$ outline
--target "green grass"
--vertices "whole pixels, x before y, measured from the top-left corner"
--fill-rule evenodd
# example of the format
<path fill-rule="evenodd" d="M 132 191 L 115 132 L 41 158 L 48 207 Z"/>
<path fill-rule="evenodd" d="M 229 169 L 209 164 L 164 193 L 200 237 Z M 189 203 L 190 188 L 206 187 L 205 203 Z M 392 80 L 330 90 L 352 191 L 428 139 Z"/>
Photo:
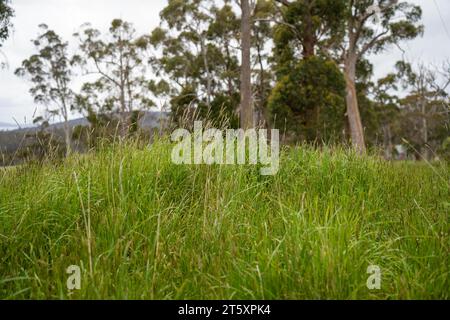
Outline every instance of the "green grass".
<path fill-rule="evenodd" d="M 449 166 L 444 164 L 390 163 L 370 157 L 363 158 L 343 150 L 314 150 L 303 148 L 284 150 L 278 175 L 271 177 L 261 177 L 256 166 L 177 166 L 170 162 L 170 146 L 162 142 L 144 150 L 131 146 L 115 146 L 87 155 L 74 155 L 61 164 L 29 165 L 0 172 L 0 298 L 7 299 L 351 299 L 449 299 Z M 78 264 L 82 270 L 81 290 L 69 293 L 66 287 L 66 267 Z M 382 271 L 382 289 L 370 291 L 366 286 L 368 265 L 379 265 Z"/>

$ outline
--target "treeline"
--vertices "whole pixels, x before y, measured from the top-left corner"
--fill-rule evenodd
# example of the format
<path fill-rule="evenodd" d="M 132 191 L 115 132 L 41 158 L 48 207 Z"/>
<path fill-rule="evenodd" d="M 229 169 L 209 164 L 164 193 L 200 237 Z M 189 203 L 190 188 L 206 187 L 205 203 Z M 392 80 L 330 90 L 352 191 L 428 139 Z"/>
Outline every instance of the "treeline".
<path fill-rule="evenodd" d="M 147 34 L 137 34 L 131 23 L 117 19 L 112 21 L 107 33 L 102 33 L 86 23 L 74 36 L 72 47 L 54 31 L 42 24 L 40 36 L 33 41 L 37 52 L 25 61 L 15 74 L 28 78 L 34 84 L 30 91 L 36 102 L 47 106 L 45 116 L 36 120 L 45 123 L 52 115 L 59 114 L 67 121 L 70 112 L 75 110 L 86 115 L 94 127 L 103 127 L 114 118 L 116 131 L 123 137 L 129 135 L 139 111 L 154 107 L 164 110 L 170 110 L 174 124 L 181 127 L 193 119 L 205 120 L 216 126 L 238 127 L 265 126 L 282 130 L 285 143 L 304 142 L 314 144 L 352 143 L 362 154 L 369 148 L 382 149 L 386 158 L 405 157 L 405 150 L 418 159 L 433 159 L 450 155 L 450 124 L 448 86 L 450 82 L 450 62 L 442 62 L 441 66 L 412 65 L 400 60 L 393 71 L 381 79 L 375 79 L 369 55 L 376 54 L 422 35 L 424 28 L 421 24 L 422 8 L 406 1 L 384 0 L 254 0 L 170 0 L 160 14 L 161 24 Z M 73 92 L 73 79 L 81 74 L 89 79 L 78 92 Z M 73 134 L 68 126 L 65 137 L 68 153 L 72 144 Z M 68 53 L 75 44 L 78 50 Z"/>

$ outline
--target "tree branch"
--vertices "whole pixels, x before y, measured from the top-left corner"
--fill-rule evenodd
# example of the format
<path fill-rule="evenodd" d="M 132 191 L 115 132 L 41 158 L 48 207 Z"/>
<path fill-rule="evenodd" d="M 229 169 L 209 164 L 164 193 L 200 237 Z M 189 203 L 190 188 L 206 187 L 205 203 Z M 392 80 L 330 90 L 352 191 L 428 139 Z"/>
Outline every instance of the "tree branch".
<path fill-rule="evenodd" d="M 358 59 L 362 57 L 366 52 L 372 48 L 378 43 L 386 40 L 390 38 L 390 36 L 386 36 L 389 32 L 389 30 L 387 30 L 383 32 L 374 37 L 372 40 L 365 44 L 358 55 Z"/>
<path fill-rule="evenodd" d="M 290 2 L 287 0 L 274 0 L 277 2 L 282 4 L 283 5 L 288 7 L 289 5 L 290 7 Z"/>

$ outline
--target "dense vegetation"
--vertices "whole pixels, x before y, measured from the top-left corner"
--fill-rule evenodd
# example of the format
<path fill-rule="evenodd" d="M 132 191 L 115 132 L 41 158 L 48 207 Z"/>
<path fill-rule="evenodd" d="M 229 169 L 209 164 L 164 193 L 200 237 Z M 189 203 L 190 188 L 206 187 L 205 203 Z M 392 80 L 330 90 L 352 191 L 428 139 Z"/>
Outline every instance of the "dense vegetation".
<path fill-rule="evenodd" d="M 391 163 L 370 156 L 362 157 L 350 151 L 335 149 L 316 150 L 305 147 L 284 149 L 280 173 L 272 177 L 261 177 L 256 167 L 215 166 L 175 166 L 170 159 L 171 145 L 165 142 L 158 142 L 148 148 L 136 145 L 113 145 L 85 155 L 73 155 L 60 164 L 31 165 L 0 171 L 0 298 L 102 298 L 163 298 L 213 299 L 220 298 L 297 299 L 301 298 L 400 299 L 449 299 L 448 223 L 449 213 L 449 167 L 441 164 Z M 66 270 L 71 264 L 82 266 L 82 289 L 69 294 L 66 287 Z M 380 266 L 382 273 L 382 289 L 371 291 L 366 288 L 367 267 L 372 264 Z"/>
<path fill-rule="evenodd" d="M 81 26 L 72 39 L 64 39 L 50 26 L 41 23 L 39 36 L 34 40 L 35 53 L 24 61 L 15 73 L 31 82 L 30 92 L 36 102 L 44 107 L 35 121 L 45 126 L 53 116 L 60 115 L 66 122 L 63 142 L 68 155 L 81 138 L 67 123 L 71 113 L 77 111 L 90 120 L 90 129 L 102 132 L 101 125 L 119 120 L 121 137 L 127 136 L 133 128 L 133 118 L 141 111 L 151 108 L 171 112 L 173 123 L 179 127 L 196 118 L 234 128 L 273 127 L 284 131 L 285 143 L 308 143 L 313 145 L 351 143 L 363 154 L 369 147 L 382 148 L 386 159 L 406 158 L 405 151 L 398 151 L 398 147 L 407 151 L 410 159 L 436 160 L 450 157 L 450 122 L 449 109 L 450 61 L 441 61 L 435 67 L 422 62 L 412 65 L 407 61 L 399 61 L 394 70 L 387 70 L 381 79 L 376 79 L 369 56 L 397 47 L 422 35 L 424 30 L 421 7 L 407 1 L 381 0 L 356 1 L 340 0 L 239 0 L 169 0 L 160 14 L 160 26 L 139 34 L 131 22 L 113 19 L 105 33 L 87 23 Z M 84 83 L 79 89 L 74 89 L 74 82 Z M 8 16 L 0 19 L 10 23 Z"/>

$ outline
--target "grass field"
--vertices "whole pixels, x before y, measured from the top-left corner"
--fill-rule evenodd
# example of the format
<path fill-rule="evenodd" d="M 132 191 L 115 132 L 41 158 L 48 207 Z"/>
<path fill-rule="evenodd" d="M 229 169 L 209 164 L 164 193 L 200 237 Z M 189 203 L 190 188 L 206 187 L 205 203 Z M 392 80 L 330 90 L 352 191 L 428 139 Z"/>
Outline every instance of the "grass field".
<path fill-rule="evenodd" d="M 362 158 L 343 150 L 316 151 L 308 148 L 289 149 L 283 152 L 279 174 L 272 177 L 262 177 L 255 166 L 175 166 L 170 159 L 170 145 L 160 142 L 146 150 L 131 145 L 111 147 L 88 155 L 75 155 L 59 164 L 31 165 L 0 171 L 0 298 L 9 299 L 273 299 L 449 299 L 449 214 L 450 210 L 449 167 L 444 164 L 390 163 L 371 157 Z M 82 267 L 81 290 L 68 291 L 66 270 L 71 264 Z M 381 290 L 369 290 L 366 285 L 368 265 L 378 265 L 382 272 Z"/>

